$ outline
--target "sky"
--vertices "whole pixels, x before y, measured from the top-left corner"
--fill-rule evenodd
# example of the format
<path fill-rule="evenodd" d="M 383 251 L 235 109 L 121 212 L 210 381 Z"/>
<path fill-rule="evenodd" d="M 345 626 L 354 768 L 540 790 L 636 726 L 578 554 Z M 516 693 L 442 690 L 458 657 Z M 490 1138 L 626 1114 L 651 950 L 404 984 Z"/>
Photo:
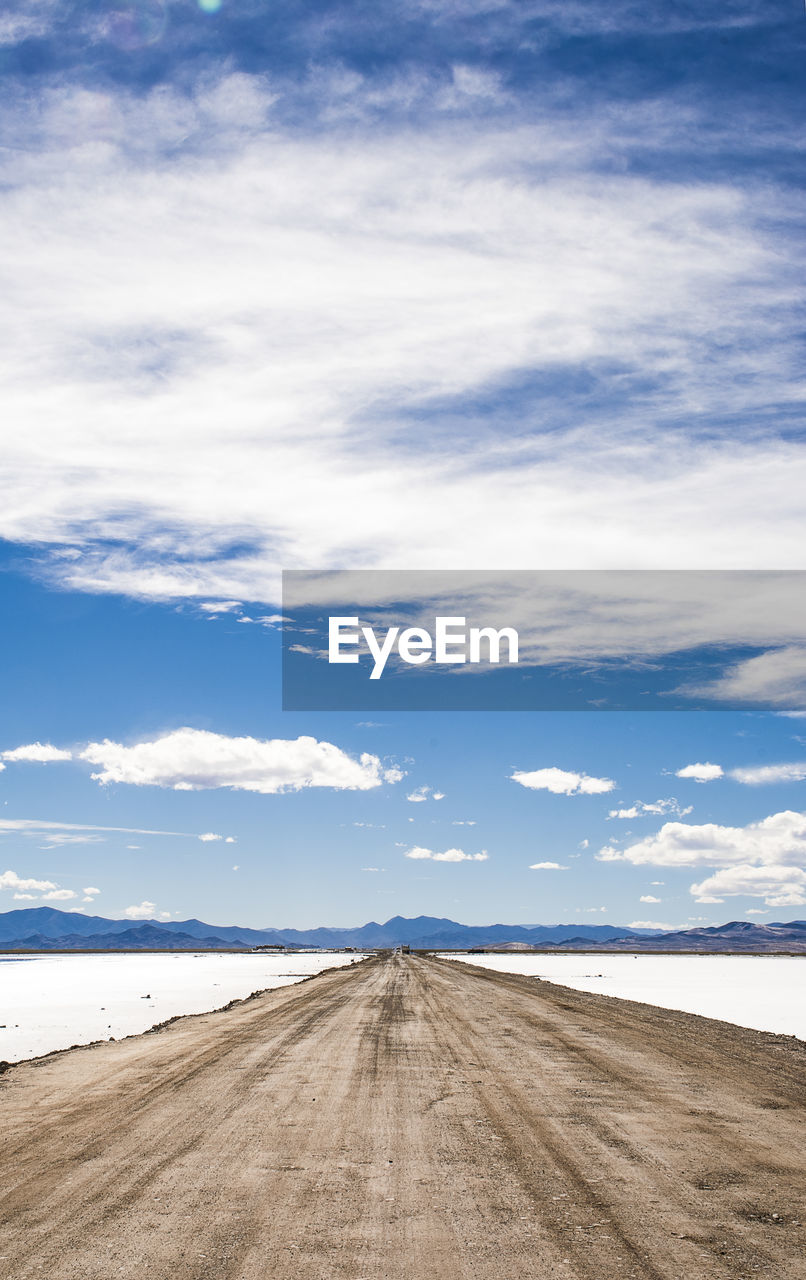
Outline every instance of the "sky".
<path fill-rule="evenodd" d="M 47 903 L 110 915 L 302 926 L 427 913 L 469 921 L 654 923 L 793 918 L 806 902 L 805 727 L 781 694 L 753 709 L 692 712 L 390 712 L 378 716 L 280 709 L 281 570 L 804 569 L 803 450 L 803 6 L 776 0 L 657 4 L 471 0 L 307 4 L 242 0 L 120 3 L 11 0 L 0 19 L 2 236 L 8 251 L 0 308 L 4 342 L 0 591 L 3 663 L 0 910 Z M 764 655 L 765 669 L 806 671 L 806 640 L 790 634 Z"/>

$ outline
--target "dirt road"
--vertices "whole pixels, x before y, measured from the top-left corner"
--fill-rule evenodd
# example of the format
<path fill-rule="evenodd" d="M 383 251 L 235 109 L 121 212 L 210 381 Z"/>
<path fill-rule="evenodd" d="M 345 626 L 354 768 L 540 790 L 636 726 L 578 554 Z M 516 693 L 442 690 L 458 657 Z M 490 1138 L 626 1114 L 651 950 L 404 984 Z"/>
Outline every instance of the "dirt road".
<path fill-rule="evenodd" d="M 253 999 L 225 1012 L 184 1019 L 160 1032 L 25 1063 L 0 1077 L 2 1219 L 0 1276 L 13 1280 L 281 1280 L 666 1280 L 806 1276 L 806 1048 L 798 1042 L 445 961 L 397 957 L 373 960 Z"/>

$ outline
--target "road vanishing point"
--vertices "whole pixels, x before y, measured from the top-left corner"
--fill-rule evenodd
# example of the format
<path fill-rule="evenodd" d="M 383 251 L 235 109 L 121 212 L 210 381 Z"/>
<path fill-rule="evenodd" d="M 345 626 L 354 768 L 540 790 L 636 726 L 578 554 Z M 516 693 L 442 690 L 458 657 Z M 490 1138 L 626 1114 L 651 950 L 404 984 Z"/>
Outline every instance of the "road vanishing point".
<path fill-rule="evenodd" d="M 0 1276 L 11 1280 L 530 1280 L 802 1280 L 806 1275 L 806 1045 L 799 1041 L 435 958 L 395 955 L 375 958 L 129 1039 L 66 1051 L 17 1065 L 0 1076 L 2 1118 Z"/>

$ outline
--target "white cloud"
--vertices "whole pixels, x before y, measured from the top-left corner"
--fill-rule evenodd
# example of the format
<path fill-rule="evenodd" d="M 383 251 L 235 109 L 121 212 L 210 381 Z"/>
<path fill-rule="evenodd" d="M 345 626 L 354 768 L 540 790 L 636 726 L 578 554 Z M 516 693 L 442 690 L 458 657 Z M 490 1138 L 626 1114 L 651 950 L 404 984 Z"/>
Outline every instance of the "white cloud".
<path fill-rule="evenodd" d="M 731 667 L 722 675 L 712 682 L 686 687 L 684 691 L 692 696 L 702 696 L 732 702 L 745 702 L 787 707 L 806 700 L 806 646 L 791 645 L 773 650 L 743 661 Z"/>
<path fill-rule="evenodd" d="M 11 762 L 36 762 L 45 763 L 72 759 L 71 751 L 55 747 L 48 743 L 44 744 L 37 742 L 1 752 L 3 760 Z"/>
<path fill-rule="evenodd" d="M 155 903 L 144 899 L 139 905 L 131 905 L 124 908 L 123 915 L 127 918 L 133 920 L 138 920 L 153 919 L 157 910 Z"/>
<path fill-rule="evenodd" d="M 530 772 L 516 771 L 510 778 L 526 788 L 537 790 L 547 790 L 555 794 L 571 795 L 586 794 L 601 794 L 613 790 L 616 785 L 611 779 L 594 777 L 581 773 L 566 771 L 556 767 L 549 767 Z"/>
<path fill-rule="evenodd" d="M 453 848 L 440 852 L 435 852 L 426 848 L 416 846 L 404 853 L 406 858 L 417 860 L 432 860 L 438 862 L 456 863 L 470 861 L 480 862 L 489 859 L 486 850 L 473 854 L 469 854 L 457 848 Z"/>
<path fill-rule="evenodd" d="M 47 901 L 65 901 L 74 899 L 78 896 L 74 891 L 67 889 L 54 889 L 47 892 L 42 895 L 42 900 Z"/>
<path fill-rule="evenodd" d="M 477 820 L 454 820 L 450 825 L 463 825 L 472 826 L 477 825 Z"/>
<path fill-rule="evenodd" d="M 429 793 L 431 789 L 427 786 L 421 786 L 408 795 L 406 798 L 409 802 L 416 803 L 425 802 L 428 798 Z"/>
<path fill-rule="evenodd" d="M 227 600 L 226 601 L 208 602 L 200 602 L 199 608 L 204 611 L 213 614 L 227 613 L 232 612 L 241 608 L 241 601 Z"/>
<path fill-rule="evenodd" d="M 586 850 L 589 846 L 589 838 L 585 838 L 578 844 L 578 848 L 582 850 Z"/>
<path fill-rule="evenodd" d="M 662 900 L 656 896 L 650 895 L 644 895 L 640 897 L 640 902 L 647 904 L 659 904 Z"/>
<path fill-rule="evenodd" d="M 423 802 L 429 799 L 438 801 L 445 798 L 445 793 L 434 791 L 429 785 L 422 785 L 416 789 L 406 797 L 408 801 L 415 803 Z"/>
<path fill-rule="evenodd" d="M 692 811 L 693 806 L 683 807 L 675 798 L 668 798 L 649 803 L 637 802 L 630 807 L 611 810 L 608 815 L 608 819 L 632 819 L 647 815 L 661 815 L 673 812 L 676 816 L 685 816 Z"/>
<path fill-rule="evenodd" d="M 150 597 L 196 597 L 209 603 L 277 598 L 277 546 L 288 564 L 365 563 L 369 547 L 389 565 L 512 564 L 512 526 L 528 531 L 515 552 L 527 568 L 535 546 L 551 549 L 555 567 L 609 564 L 797 563 L 804 462 L 795 444 L 762 438 L 742 445 L 665 430 L 666 424 L 794 400 L 791 309 L 798 304 L 786 255 L 788 206 L 782 192 L 729 180 L 665 181 L 629 163 L 639 136 L 642 150 L 682 117 L 666 103 L 542 112 L 534 125 L 477 116 L 504 101 L 495 75 L 460 63 L 448 85 L 424 86 L 437 108 L 469 101 L 471 117 L 379 130 L 361 126 L 380 89 L 341 71 L 349 133 L 265 129 L 277 92 L 264 78 L 235 73 L 179 91 L 162 85 L 148 92 L 56 86 L 11 116 L 3 239 L 17 247 L 2 305 L 12 379 L 7 410 L 17 425 L 0 537 L 68 545 L 76 554 L 59 569 L 63 583 Z M 452 433 L 436 434 L 427 455 L 394 446 L 408 411 L 510 382 L 528 370 L 575 370 L 593 369 L 608 391 L 655 372 L 655 388 L 609 407 L 607 393 L 566 431 L 561 405 L 525 411 L 527 431 L 464 432 L 461 458 Z M 419 87 L 405 78 L 384 90 L 405 104 Z M 687 145 L 699 132 L 690 105 L 682 115 Z M 96 532 L 113 532 L 117 550 L 91 544 Z M 554 412 L 561 425 L 553 432 L 529 430 Z M 484 527 L 467 526 L 466 511 L 485 510 Z M 235 558 L 226 549 L 235 540 L 256 550 Z M 417 521 L 410 519 L 411 493 L 419 494 Z"/>
<path fill-rule="evenodd" d="M 773 765 L 741 767 L 730 770 L 730 777 L 739 782 L 748 785 L 757 785 L 803 781 L 806 777 L 806 762 L 796 762 Z"/>
<path fill-rule="evenodd" d="M 628 923 L 627 927 L 631 929 L 643 929 L 656 930 L 666 932 L 676 931 L 681 926 L 665 922 L 639 920 Z"/>
<path fill-rule="evenodd" d="M 226 836 L 224 842 L 227 844 L 233 844 L 237 842 L 236 838 L 231 836 Z"/>
<path fill-rule="evenodd" d="M 728 866 L 741 863 L 795 865 L 806 861 L 806 813 L 783 811 L 742 827 L 732 827 L 715 824 L 690 825 L 678 822 L 665 823 L 657 833 L 621 850 L 607 845 L 596 855 L 599 860 L 608 862 L 623 861 L 638 865 L 693 867 L 698 866 Z"/>
<path fill-rule="evenodd" d="M 208 842 L 222 841 L 222 836 L 211 832 L 207 832 L 198 836 L 199 841 L 207 843 Z"/>
<path fill-rule="evenodd" d="M 91 777 L 102 783 L 123 783 L 169 787 L 180 791 L 225 787 L 271 795 L 315 786 L 354 790 L 367 790 L 397 779 L 400 771 L 384 768 L 377 756 L 364 753 L 356 760 L 332 744 L 303 736 L 293 740 L 261 740 L 249 737 L 232 738 L 204 730 L 181 728 L 153 741 L 127 746 L 108 740 L 89 744 L 81 753 L 81 759 L 102 767 Z"/>
<path fill-rule="evenodd" d="M 19 892 L 15 892 L 13 895 L 14 900 L 34 901 L 38 899 L 36 894 Z"/>
<path fill-rule="evenodd" d="M 8 889 L 50 891 L 54 890 L 58 887 L 51 881 L 28 878 L 18 876 L 16 872 L 8 870 L 0 874 L 0 890 Z"/>
<path fill-rule="evenodd" d="M 798 867 L 766 865 L 762 866 L 739 865 L 722 869 L 706 879 L 691 886 L 691 892 L 699 903 L 720 903 L 727 896 L 743 895 L 761 897 L 771 908 L 806 904 L 806 871 Z"/>
<path fill-rule="evenodd" d="M 15 45 L 23 41 L 47 36 L 49 29 L 49 24 L 44 13 L 40 14 L 6 14 L 0 16 L 0 46 Z"/>
<path fill-rule="evenodd" d="M 680 778 L 689 778 L 702 783 L 721 778 L 725 773 L 720 765 L 707 762 L 690 764 L 676 771 L 676 776 Z"/>
<path fill-rule="evenodd" d="M 569 869 L 568 867 L 558 863 L 550 861 L 544 861 L 529 865 L 529 869 L 538 870 L 565 870 Z"/>
<path fill-rule="evenodd" d="M 33 819 L 0 819 L 0 835 L 14 833 L 33 838 L 40 838 L 44 836 L 53 843 L 61 842 L 54 833 L 63 832 L 104 832 L 189 838 L 196 838 L 193 833 L 149 829 L 103 826 L 93 824 L 71 823 Z M 139 845 L 128 845 L 127 848 L 139 848 Z"/>
<path fill-rule="evenodd" d="M 98 887 L 88 886 L 90 887 L 85 887 L 82 891 L 87 897 L 91 897 L 97 895 L 101 893 L 101 891 Z"/>
<path fill-rule="evenodd" d="M 92 844 L 103 843 L 105 838 L 99 835 L 87 832 L 52 831 L 46 834 L 38 833 L 43 836 L 46 842 L 42 844 L 39 848 L 48 849 L 63 846 Z M 28 832 L 23 834 L 32 835 L 36 833 Z"/>

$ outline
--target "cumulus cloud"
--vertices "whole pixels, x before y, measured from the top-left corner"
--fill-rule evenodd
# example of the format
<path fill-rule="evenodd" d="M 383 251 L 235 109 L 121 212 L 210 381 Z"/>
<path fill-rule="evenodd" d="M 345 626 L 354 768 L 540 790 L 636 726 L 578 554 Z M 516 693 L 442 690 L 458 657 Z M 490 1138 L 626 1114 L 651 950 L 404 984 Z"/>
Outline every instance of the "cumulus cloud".
<path fill-rule="evenodd" d="M 647 904 L 659 904 L 662 900 L 656 896 L 650 895 L 644 895 L 640 897 L 640 902 Z"/>
<path fill-rule="evenodd" d="M 759 785 L 803 781 L 806 777 L 806 762 L 796 762 L 762 766 L 739 767 L 730 771 L 730 777 L 739 782 L 748 785 Z"/>
<path fill-rule="evenodd" d="M 661 815 L 673 812 L 676 816 L 685 816 L 692 811 L 693 806 L 683 807 L 675 798 L 668 798 L 649 803 L 637 802 L 630 807 L 611 810 L 608 815 L 608 819 L 634 819 L 641 816 L 650 815 Z"/>
<path fill-rule="evenodd" d="M 78 896 L 75 891 L 67 889 L 54 889 L 47 892 L 42 895 L 42 900 L 47 901 L 65 901 L 74 899 Z"/>
<path fill-rule="evenodd" d="M 517 771 L 510 775 L 512 780 L 527 788 L 537 790 L 546 790 L 555 794 L 571 795 L 584 794 L 602 794 L 613 790 L 616 785 L 612 779 L 592 777 L 586 774 L 563 770 L 557 767 L 549 767 L 529 772 Z"/>
<path fill-rule="evenodd" d="M 101 768 L 91 776 L 99 782 L 168 787 L 178 790 L 225 788 L 271 794 L 317 787 L 364 791 L 400 778 L 400 770 L 384 768 L 378 757 L 364 752 L 357 760 L 330 743 L 303 736 L 293 740 L 261 740 L 250 737 L 229 737 L 204 730 L 181 728 L 155 740 L 128 746 L 108 740 L 89 744 L 81 753 L 81 758 Z"/>
<path fill-rule="evenodd" d="M 445 793 L 435 790 L 426 784 L 417 788 L 405 798 L 409 801 L 415 803 L 423 802 L 429 799 L 436 801 L 445 798 Z"/>
<path fill-rule="evenodd" d="M 199 841 L 207 843 L 220 841 L 222 840 L 222 836 L 218 834 L 209 832 L 198 835 Z"/>
<path fill-rule="evenodd" d="M 699 903 L 720 903 L 725 897 L 740 895 L 761 897 L 769 907 L 782 907 L 806 904 L 806 871 L 799 867 L 767 865 L 755 866 L 744 864 L 718 870 L 715 874 L 698 883 L 692 884 L 691 892 Z"/>
<path fill-rule="evenodd" d="M 147 900 L 143 900 L 139 905 L 131 905 L 124 908 L 123 915 L 129 919 L 135 920 L 153 918 L 156 910 L 156 904 Z"/>
<path fill-rule="evenodd" d="M 627 927 L 631 929 L 641 929 L 656 930 L 664 932 L 669 932 L 677 930 L 681 926 L 665 922 L 638 920 L 629 923 Z"/>
<path fill-rule="evenodd" d="M 739 864 L 783 865 L 792 866 L 806 861 L 806 813 L 783 811 L 742 827 L 731 827 L 712 823 L 695 825 L 673 822 L 664 824 L 657 833 L 622 849 L 610 845 L 602 848 L 596 856 L 599 860 L 607 862 L 623 861 L 636 865 L 647 865 L 688 867 L 701 866 L 727 866 Z"/>
<path fill-rule="evenodd" d="M 692 779 L 698 782 L 703 783 L 723 777 L 724 771 L 720 765 L 707 762 L 687 765 L 676 771 L 676 777 Z"/>
<path fill-rule="evenodd" d="M 457 848 L 451 848 L 441 852 L 436 852 L 423 847 L 416 846 L 405 852 L 405 857 L 416 860 L 430 860 L 438 862 L 456 863 L 470 861 L 481 862 L 488 860 L 488 854 L 485 850 L 474 854 L 469 854 Z"/>
<path fill-rule="evenodd" d="M 72 759 L 72 752 L 65 749 L 58 748 L 48 743 L 36 742 L 1 752 L 3 761 L 16 762 L 34 762 L 45 763 L 68 760 Z"/>
<path fill-rule="evenodd" d="M 544 861 L 531 864 L 530 865 L 529 869 L 538 870 L 565 870 L 570 869 L 566 866 L 552 861 Z"/>
<path fill-rule="evenodd" d="M 0 890 L 7 889 L 49 891 L 54 891 L 57 887 L 52 881 L 21 877 L 14 871 L 8 870 L 0 874 Z"/>

